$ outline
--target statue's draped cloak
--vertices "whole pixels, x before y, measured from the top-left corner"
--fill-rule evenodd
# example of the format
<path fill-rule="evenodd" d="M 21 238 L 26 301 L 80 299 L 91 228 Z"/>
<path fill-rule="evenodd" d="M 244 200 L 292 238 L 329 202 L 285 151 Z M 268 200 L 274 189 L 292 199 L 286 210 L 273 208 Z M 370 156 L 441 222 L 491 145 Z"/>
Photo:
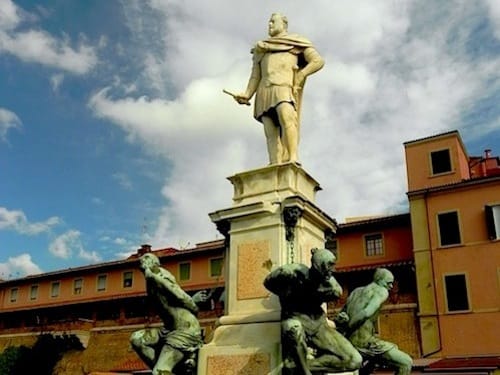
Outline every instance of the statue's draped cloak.
<path fill-rule="evenodd" d="M 261 122 L 261 117 L 282 102 L 290 102 L 295 107 L 299 120 L 302 98 L 303 87 L 305 83 L 305 79 L 300 85 L 296 85 L 295 82 L 290 82 L 286 85 L 267 85 L 261 81 L 257 90 L 254 111 L 254 117 Z M 308 64 L 303 56 L 303 52 L 307 48 L 313 47 L 313 44 L 307 39 L 299 35 L 292 34 L 276 37 L 271 37 L 264 40 L 258 41 L 252 50 L 254 68 L 260 65 L 265 55 L 271 53 L 289 53 L 297 57 L 297 63 L 293 70 L 299 70 Z"/>

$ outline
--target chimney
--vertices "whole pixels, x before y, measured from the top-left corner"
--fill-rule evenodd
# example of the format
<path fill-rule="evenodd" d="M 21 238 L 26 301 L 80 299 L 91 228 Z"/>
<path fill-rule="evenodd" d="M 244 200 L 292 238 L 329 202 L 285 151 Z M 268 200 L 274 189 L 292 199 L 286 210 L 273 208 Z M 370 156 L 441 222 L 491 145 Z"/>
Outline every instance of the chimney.
<path fill-rule="evenodd" d="M 484 152 L 484 159 L 488 159 L 491 158 L 491 149 L 485 149 Z"/>
<path fill-rule="evenodd" d="M 143 244 L 137 251 L 137 254 L 140 256 L 145 255 L 143 254 L 147 253 L 151 252 L 151 245 L 147 244 Z"/>

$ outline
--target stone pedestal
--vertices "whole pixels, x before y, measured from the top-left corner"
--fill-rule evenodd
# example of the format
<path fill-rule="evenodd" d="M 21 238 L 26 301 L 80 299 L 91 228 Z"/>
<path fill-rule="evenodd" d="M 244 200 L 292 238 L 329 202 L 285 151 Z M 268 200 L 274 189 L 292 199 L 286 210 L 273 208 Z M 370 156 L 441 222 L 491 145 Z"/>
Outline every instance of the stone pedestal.
<path fill-rule="evenodd" d="M 296 163 L 287 163 L 248 171 L 229 177 L 234 187 L 233 206 L 209 214 L 212 220 L 227 239 L 225 271 L 226 283 L 226 310 L 211 342 L 199 350 L 198 375 L 263 374 L 281 374 L 280 306 L 277 297 L 268 292 L 263 285 L 263 280 L 272 269 L 287 263 L 310 263 L 310 248 L 324 248 L 326 234 L 336 231 L 335 222 L 315 205 L 315 195 L 321 186 Z"/>

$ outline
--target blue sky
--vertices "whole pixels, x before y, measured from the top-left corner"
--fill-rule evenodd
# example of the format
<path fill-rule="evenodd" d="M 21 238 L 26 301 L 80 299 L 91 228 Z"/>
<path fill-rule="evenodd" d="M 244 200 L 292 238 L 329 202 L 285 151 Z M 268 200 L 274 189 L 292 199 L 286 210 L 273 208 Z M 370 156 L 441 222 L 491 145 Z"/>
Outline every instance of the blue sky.
<path fill-rule="evenodd" d="M 326 67 L 308 80 L 304 98 L 300 155 L 304 167 L 323 187 L 316 202 L 325 211 L 342 222 L 346 217 L 403 212 L 407 211 L 403 142 L 458 128 L 471 155 L 479 155 L 486 147 L 500 155 L 500 3 L 494 0 L 396 1 L 310 1 L 307 9 L 298 1 L 257 2 L 156 0 L 148 1 L 48 0 L 43 2 L 0 0 L 0 279 L 122 258 L 146 241 L 156 248 L 171 246 L 181 248 L 217 238 L 217 232 L 207 213 L 231 206 L 232 189 L 226 177 L 244 170 L 266 165 L 263 130 L 252 118 L 252 108 L 238 106 L 220 90 L 242 91 L 246 87 L 251 65 L 250 48 L 255 41 L 266 36 L 268 15 L 279 10 L 288 16 L 290 30 L 310 38 L 326 61 Z"/>

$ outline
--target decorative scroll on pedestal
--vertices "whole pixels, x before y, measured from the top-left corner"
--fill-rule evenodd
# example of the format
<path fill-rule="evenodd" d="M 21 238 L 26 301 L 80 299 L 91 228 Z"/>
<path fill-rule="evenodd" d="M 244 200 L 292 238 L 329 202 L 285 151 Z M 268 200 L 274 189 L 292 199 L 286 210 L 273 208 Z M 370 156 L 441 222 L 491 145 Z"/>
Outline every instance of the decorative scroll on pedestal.
<path fill-rule="evenodd" d="M 297 224 L 298 220 L 303 214 L 303 209 L 296 206 L 292 207 L 285 207 L 283 211 L 283 217 L 285 225 L 285 236 L 287 244 L 288 250 L 288 255 L 290 263 L 294 263 L 294 259 L 295 255 L 294 252 L 295 232 L 295 228 Z"/>

